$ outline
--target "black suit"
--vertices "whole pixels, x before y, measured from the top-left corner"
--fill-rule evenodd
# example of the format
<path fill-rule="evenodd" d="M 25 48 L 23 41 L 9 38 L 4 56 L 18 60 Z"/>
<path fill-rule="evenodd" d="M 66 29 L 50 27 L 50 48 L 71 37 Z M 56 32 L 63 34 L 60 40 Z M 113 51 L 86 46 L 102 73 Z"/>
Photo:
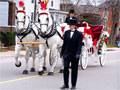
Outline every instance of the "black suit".
<path fill-rule="evenodd" d="M 71 36 L 70 38 L 71 30 L 67 30 L 69 31 L 66 31 L 64 37 L 64 41 L 61 52 L 61 56 L 63 56 L 64 60 L 64 83 L 67 87 L 68 85 L 69 80 L 68 82 L 69 78 L 69 65 L 71 61 L 72 74 L 71 76 L 72 86 L 76 86 L 77 77 L 78 69 L 79 57 L 81 52 L 82 42 L 82 37 L 83 37 L 82 33 L 78 32 L 80 31 L 75 30 L 71 39 Z"/>
<path fill-rule="evenodd" d="M 70 20 L 70 16 L 69 16 L 65 19 L 65 23 L 69 24 Z M 72 19 L 78 20 L 77 19 L 77 18 L 73 16 Z"/>

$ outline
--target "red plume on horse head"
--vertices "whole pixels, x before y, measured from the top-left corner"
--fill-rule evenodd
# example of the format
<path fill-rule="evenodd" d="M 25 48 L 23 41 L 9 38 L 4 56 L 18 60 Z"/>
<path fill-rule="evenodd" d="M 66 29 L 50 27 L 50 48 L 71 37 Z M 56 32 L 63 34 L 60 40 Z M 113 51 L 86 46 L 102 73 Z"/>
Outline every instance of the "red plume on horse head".
<path fill-rule="evenodd" d="M 40 0 L 39 0 L 42 10 L 46 10 L 48 2 L 49 2 L 49 0 L 45 0 L 45 2 L 43 2 Z"/>
<path fill-rule="evenodd" d="M 24 5 L 23 1 L 20 1 L 19 4 L 20 9 L 16 11 L 17 13 L 21 12 L 25 14 L 26 14 Z M 22 9 L 21 10 L 21 8 L 22 8 Z"/>
<path fill-rule="evenodd" d="M 24 5 L 23 1 L 20 1 L 19 3 L 19 7 L 23 7 Z"/>

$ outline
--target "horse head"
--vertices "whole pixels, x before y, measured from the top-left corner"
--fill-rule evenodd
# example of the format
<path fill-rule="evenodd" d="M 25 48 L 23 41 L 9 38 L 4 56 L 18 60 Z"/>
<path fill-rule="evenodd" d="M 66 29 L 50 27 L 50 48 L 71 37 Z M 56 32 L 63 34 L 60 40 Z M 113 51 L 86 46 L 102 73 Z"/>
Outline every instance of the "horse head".
<path fill-rule="evenodd" d="M 51 28 L 52 28 L 53 24 L 53 20 L 52 16 L 49 12 L 49 10 L 39 10 L 38 20 L 40 27 L 41 32 L 44 36 L 45 35 L 49 33 Z"/>
<path fill-rule="evenodd" d="M 22 6 L 20 2 L 19 1 L 19 5 L 21 7 L 17 8 L 16 6 L 16 18 L 17 26 L 17 30 L 20 30 L 17 32 L 22 32 L 24 27 L 25 27 L 25 26 L 26 22 L 25 24 L 26 19 L 26 15 L 25 8 L 23 5 L 25 4 L 22 2 Z"/>

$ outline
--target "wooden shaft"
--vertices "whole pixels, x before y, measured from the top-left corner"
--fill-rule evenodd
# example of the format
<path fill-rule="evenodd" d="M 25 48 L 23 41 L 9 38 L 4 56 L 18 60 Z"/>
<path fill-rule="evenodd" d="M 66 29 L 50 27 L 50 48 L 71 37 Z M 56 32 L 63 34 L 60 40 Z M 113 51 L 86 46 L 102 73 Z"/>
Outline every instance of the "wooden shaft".
<path fill-rule="evenodd" d="M 46 44 L 43 42 L 19 42 L 16 44 Z"/>
<path fill-rule="evenodd" d="M 34 48 L 39 48 L 39 46 L 29 46 L 27 47 Z"/>

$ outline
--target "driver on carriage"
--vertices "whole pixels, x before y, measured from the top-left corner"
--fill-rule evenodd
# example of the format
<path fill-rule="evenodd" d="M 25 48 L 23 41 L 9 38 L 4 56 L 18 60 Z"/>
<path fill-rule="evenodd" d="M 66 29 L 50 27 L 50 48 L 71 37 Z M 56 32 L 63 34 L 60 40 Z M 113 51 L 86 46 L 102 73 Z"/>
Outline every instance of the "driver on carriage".
<path fill-rule="evenodd" d="M 65 23 L 69 24 L 70 23 L 70 19 L 75 19 L 77 22 L 77 18 L 75 17 L 75 13 L 74 9 L 70 9 L 69 14 L 69 16 L 65 19 Z"/>

